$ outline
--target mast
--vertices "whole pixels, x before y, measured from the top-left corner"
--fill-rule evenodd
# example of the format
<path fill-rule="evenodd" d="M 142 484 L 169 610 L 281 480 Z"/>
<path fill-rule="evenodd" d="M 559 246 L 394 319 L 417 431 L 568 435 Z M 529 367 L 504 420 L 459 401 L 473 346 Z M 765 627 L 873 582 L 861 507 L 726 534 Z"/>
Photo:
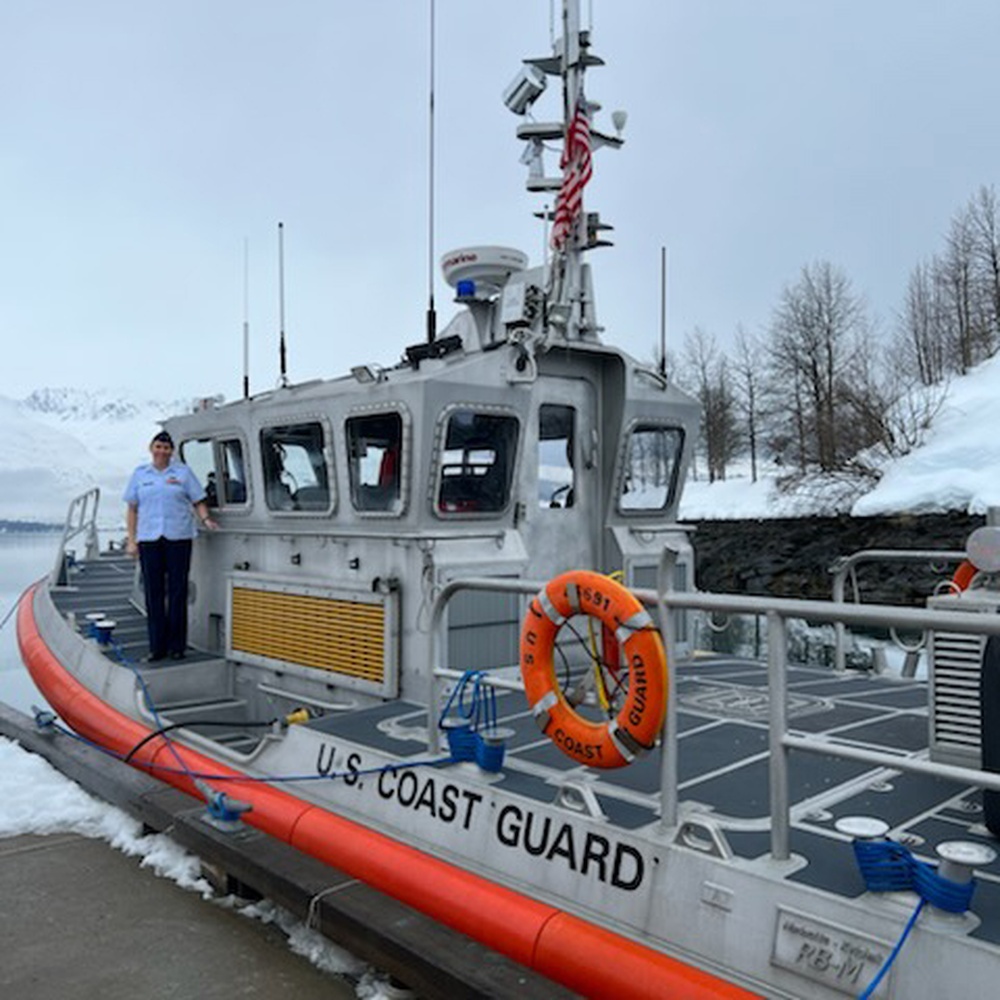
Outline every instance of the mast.
<path fill-rule="evenodd" d="M 604 65 L 602 60 L 590 51 L 590 32 L 581 28 L 580 0 L 562 0 L 561 36 L 553 41 L 553 56 L 527 59 L 523 69 L 504 94 L 505 103 L 515 114 L 524 115 L 545 90 L 547 76 L 561 78 L 561 122 L 527 121 L 516 129 L 518 137 L 529 144 L 521 160 L 529 167 L 528 191 L 557 193 L 553 214 L 543 213 L 552 223 L 551 237 L 552 257 L 546 282 L 547 339 L 597 340 L 599 334 L 589 264 L 585 262 L 584 253 L 597 247 L 612 245 L 598 235 L 612 228 L 601 222 L 597 213 L 585 211 L 584 190 L 593 172 L 591 153 L 603 146 L 618 148 L 624 143 L 620 134 L 626 115 L 616 111 L 612 116 L 617 135 L 605 134 L 595 128 L 594 118 L 601 106 L 587 99 L 584 84 L 587 67 Z M 561 176 L 545 176 L 543 161 L 545 143 L 562 139 L 560 162 Z"/>

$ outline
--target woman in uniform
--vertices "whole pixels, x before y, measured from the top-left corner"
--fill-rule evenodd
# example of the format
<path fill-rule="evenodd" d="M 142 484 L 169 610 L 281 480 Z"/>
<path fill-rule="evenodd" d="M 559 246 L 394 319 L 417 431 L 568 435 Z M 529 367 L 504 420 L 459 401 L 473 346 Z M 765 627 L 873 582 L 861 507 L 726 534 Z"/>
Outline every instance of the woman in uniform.
<path fill-rule="evenodd" d="M 147 662 L 157 662 L 169 657 L 180 660 L 184 657 L 187 643 L 187 592 L 193 540 L 197 533 L 195 514 L 204 527 L 214 530 L 218 526 L 210 516 L 205 493 L 193 472 L 183 463 L 173 461 L 174 444 L 169 432 L 161 431 L 150 442 L 151 462 L 141 465 L 133 472 L 123 497 L 127 507 L 127 553 L 140 559 L 144 583 L 149 643 Z"/>

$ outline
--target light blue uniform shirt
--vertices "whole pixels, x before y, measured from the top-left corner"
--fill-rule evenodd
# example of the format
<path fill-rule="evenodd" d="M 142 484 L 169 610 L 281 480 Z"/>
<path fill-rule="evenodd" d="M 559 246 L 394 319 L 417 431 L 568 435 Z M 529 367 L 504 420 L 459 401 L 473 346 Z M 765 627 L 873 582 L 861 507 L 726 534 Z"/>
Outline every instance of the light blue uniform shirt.
<path fill-rule="evenodd" d="M 137 542 L 154 541 L 162 537 L 172 540 L 194 539 L 197 534 L 192 505 L 205 499 L 205 493 L 193 472 L 185 464 L 177 462 L 160 471 L 151 463 L 140 466 L 133 472 L 123 496 L 124 502 L 137 506 Z"/>

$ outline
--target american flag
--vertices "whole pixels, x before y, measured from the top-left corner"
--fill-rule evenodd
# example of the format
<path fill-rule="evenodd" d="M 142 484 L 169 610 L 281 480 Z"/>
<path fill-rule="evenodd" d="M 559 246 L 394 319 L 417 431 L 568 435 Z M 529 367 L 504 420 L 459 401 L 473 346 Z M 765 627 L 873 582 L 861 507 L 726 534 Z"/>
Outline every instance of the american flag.
<path fill-rule="evenodd" d="M 590 144 L 590 123 L 582 97 L 577 103 L 576 109 L 568 131 L 560 164 L 563 170 L 563 180 L 556 202 L 551 243 L 555 249 L 562 249 L 582 208 L 583 189 L 592 176 L 592 164 Z"/>

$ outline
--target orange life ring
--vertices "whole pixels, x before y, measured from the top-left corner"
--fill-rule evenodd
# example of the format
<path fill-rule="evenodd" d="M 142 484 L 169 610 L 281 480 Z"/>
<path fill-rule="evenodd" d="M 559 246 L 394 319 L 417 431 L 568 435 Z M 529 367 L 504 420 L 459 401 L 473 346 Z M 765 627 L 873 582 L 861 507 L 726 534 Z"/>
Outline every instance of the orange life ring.
<path fill-rule="evenodd" d="M 663 725 L 666 707 L 667 665 L 661 638 L 648 612 L 631 592 L 614 580 L 593 571 L 571 571 L 554 578 L 531 600 L 522 625 L 520 644 L 520 666 L 528 701 L 538 725 L 566 755 L 583 764 L 598 768 L 621 767 L 653 747 Z M 556 637 L 564 622 L 578 613 L 594 616 L 614 634 L 628 664 L 629 682 L 626 700 L 614 718 L 602 723 L 593 722 L 578 714 L 567 701 L 557 681 L 553 656 Z"/>
<path fill-rule="evenodd" d="M 957 568 L 952 578 L 951 582 L 955 589 L 960 592 L 966 590 L 979 570 L 970 560 L 965 560 Z"/>

